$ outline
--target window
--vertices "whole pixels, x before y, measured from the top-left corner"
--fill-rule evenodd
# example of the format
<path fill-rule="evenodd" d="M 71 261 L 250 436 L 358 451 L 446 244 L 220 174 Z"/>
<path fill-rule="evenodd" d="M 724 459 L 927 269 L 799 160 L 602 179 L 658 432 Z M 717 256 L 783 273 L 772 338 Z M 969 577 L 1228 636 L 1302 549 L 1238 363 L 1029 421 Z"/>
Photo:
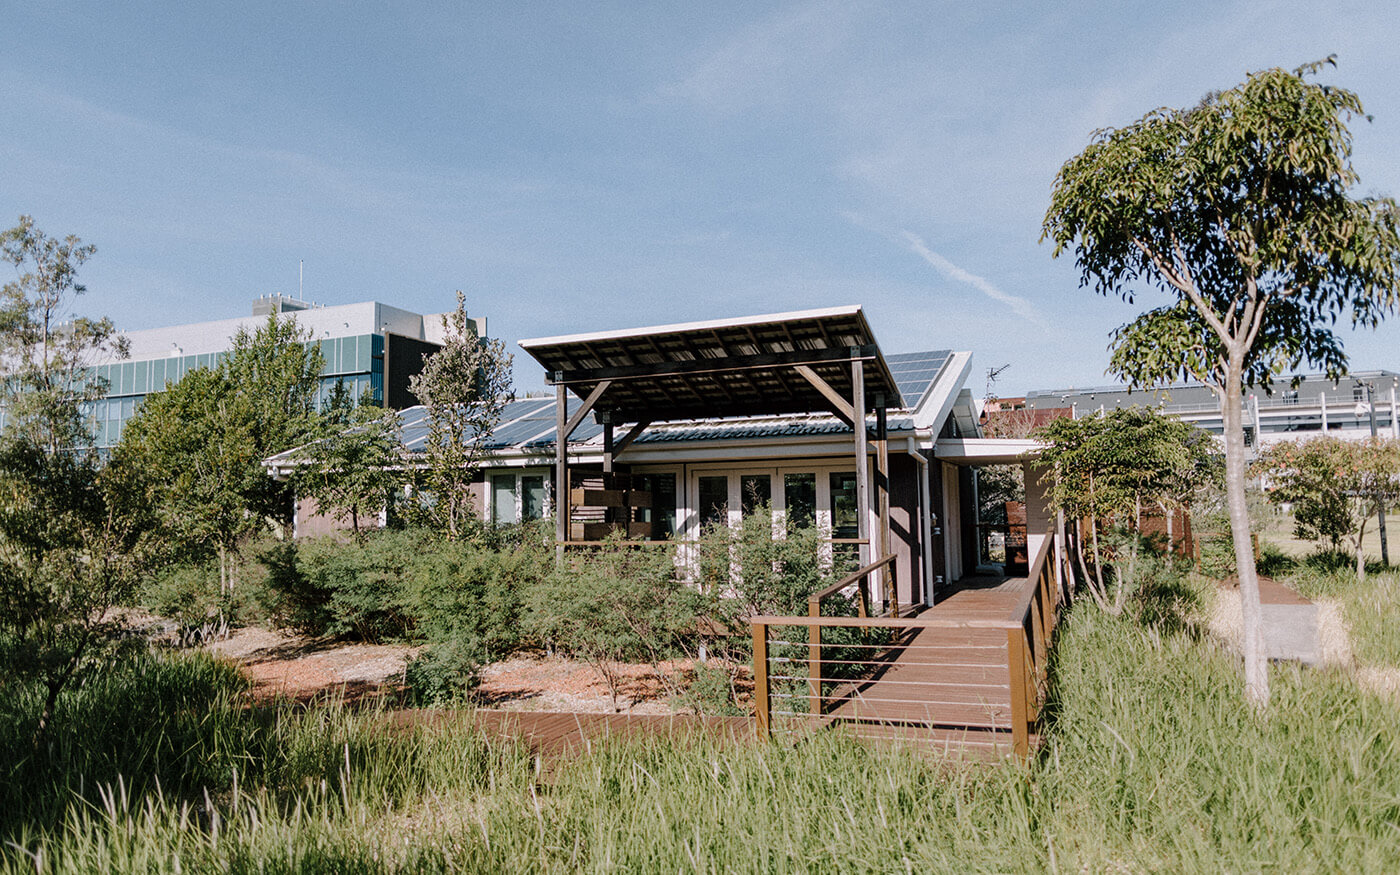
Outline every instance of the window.
<path fill-rule="evenodd" d="M 489 517 L 492 525 L 506 525 L 518 522 L 541 519 L 545 516 L 547 496 L 545 474 L 492 474 L 489 479 Z"/>
<path fill-rule="evenodd" d="M 834 472 L 830 474 L 830 508 L 832 520 L 832 537 L 838 539 L 853 539 L 859 537 L 859 523 L 856 474 L 852 473 Z"/>
<path fill-rule="evenodd" d="M 725 525 L 728 521 L 728 496 L 729 478 L 727 474 L 716 476 L 702 476 L 698 478 L 698 507 L 701 526 L 707 526 L 715 524 Z"/>
<path fill-rule="evenodd" d="M 635 481 L 640 489 L 651 492 L 651 507 L 638 510 L 638 521 L 652 523 L 652 539 L 663 540 L 671 537 L 675 534 L 677 495 L 677 475 L 672 473 L 637 474 Z"/>
<path fill-rule="evenodd" d="M 520 477 L 520 491 L 521 517 L 522 521 L 540 520 L 544 516 L 545 494 L 545 478 L 541 475 L 528 475 Z"/>
<path fill-rule="evenodd" d="M 741 475 L 740 480 L 740 496 L 742 512 L 747 517 L 760 507 L 771 506 L 772 498 L 771 476 L 765 473 L 758 475 Z"/>
<path fill-rule="evenodd" d="M 512 474 L 491 476 L 491 522 L 497 526 L 516 522 L 516 502 L 515 497 L 516 475 Z"/>
<path fill-rule="evenodd" d="M 787 520 L 795 527 L 810 527 L 816 523 L 816 475 L 812 473 L 789 473 L 784 475 L 784 502 Z"/>

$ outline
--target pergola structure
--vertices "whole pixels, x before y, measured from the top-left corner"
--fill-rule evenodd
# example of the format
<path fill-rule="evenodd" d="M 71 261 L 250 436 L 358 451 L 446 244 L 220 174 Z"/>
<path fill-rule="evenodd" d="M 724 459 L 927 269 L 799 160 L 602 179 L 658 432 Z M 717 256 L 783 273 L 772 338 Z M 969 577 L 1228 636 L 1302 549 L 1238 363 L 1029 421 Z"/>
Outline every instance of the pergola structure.
<path fill-rule="evenodd" d="M 871 542 L 882 558 L 889 548 L 889 502 L 886 409 L 905 405 L 860 307 L 852 306 L 742 318 L 523 340 L 519 345 L 541 363 L 557 393 L 556 468 L 556 531 L 559 544 L 581 543 L 571 537 L 570 520 L 573 503 L 568 475 L 568 438 L 591 412 L 603 429 L 603 467 L 605 478 L 613 473 L 614 459 L 654 422 L 820 412 L 829 412 L 853 428 L 861 565 L 871 562 Z M 869 460 L 872 450 L 867 414 L 875 414 L 874 433 L 875 478 L 872 484 Z M 570 391 L 583 401 L 569 416 L 567 402 Z M 614 429 L 627 426 L 619 438 Z"/>

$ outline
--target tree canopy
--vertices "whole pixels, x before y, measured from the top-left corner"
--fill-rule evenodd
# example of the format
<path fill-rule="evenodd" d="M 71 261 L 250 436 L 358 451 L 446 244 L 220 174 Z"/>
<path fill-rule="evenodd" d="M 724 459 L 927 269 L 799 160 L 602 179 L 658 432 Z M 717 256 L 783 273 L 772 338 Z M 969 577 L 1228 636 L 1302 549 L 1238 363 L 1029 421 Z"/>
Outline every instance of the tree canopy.
<path fill-rule="evenodd" d="M 426 408 L 427 435 L 420 485 L 431 500 L 423 506 L 430 522 L 456 540 L 474 518 L 471 484 L 487 450 L 486 441 L 498 422 L 506 404 L 512 400 L 511 371 L 512 358 L 501 341 L 478 337 L 466 316 L 464 293 L 457 291 L 457 310 L 442 317 L 446 335 L 443 348 L 425 358 L 422 371 L 410 379 L 410 389 Z"/>
<path fill-rule="evenodd" d="M 1365 577 L 1363 538 L 1377 498 L 1392 502 L 1400 497 L 1400 442 L 1389 440 L 1348 441 L 1329 436 L 1321 436 L 1300 442 L 1282 442 L 1271 447 L 1254 462 L 1253 471 L 1264 479 L 1266 493 L 1273 504 L 1291 504 L 1298 537 L 1328 542 L 1335 551 L 1346 540 L 1355 558 L 1358 577 Z"/>
<path fill-rule="evenodd" d="M 90 444 L 83 404 L 104 393 L 104 384 L 87 378 L 86 366 L 93 357 L 125 352 L 108 320 L 81 317 L 70 311 L 73 298 L 85 290 L 77 281 L 77 269 L 95 250 L 75 237 L 49 238 L 24 215 L 17 226 L 0 234 L 0 253 L 16 267 L 17 279 L 5 285 L 0 311 L 0 411 L 7 421 L 0 435 L 0 605 L 0 657 L 6 677 L 36 678 L 45 688 L 34 744 L 41 743 L 62 691 L 82 675 L 103 668 L 116 641 L 110 609 L 127 601 L 142 578 L 164 557 L 164 548 L 127 468 L 119 465 L 100 466 Z"/>
<path fill-rule="evenodd" d="M 1352 167 L 1349 121 L 1365 113 L 1353 92 L 1311 81 L 1328 60 L 1290 71 L 1271 69 L 1251 74 L 1235 88 L 1209 94 L 1192 109 L 1157 109 L 1127 127 L 1096 131 L 1089 146 L 1059 169 L 1042 235 L 1053 242 L 1055 256 L 1073 249 L 1082 285 L 1132 303 L 1144 289 L 1164 293 L 1168 301 L 1118 329 L 1112 336 L 1110 370 L 1135 386 L 1161 385 L 1186 375 L 1218 388 L 1226 456 L 1226 490 L 1243 604 L 1246 693 L 1256 702 L 1267 702 L 1268 686 L 1257 583 L 1245 496 L 1247 454 L 1242 423 L 1243 386 L 1269 387 L 1274 376 L 1304 363 L 1338 376 L 1347 366 L 1336 322 L 1372 327 L 1395 309 L 1400 281 L 1400 236 L 1394 199 L 1352 195 L 1358 178 Z"/>

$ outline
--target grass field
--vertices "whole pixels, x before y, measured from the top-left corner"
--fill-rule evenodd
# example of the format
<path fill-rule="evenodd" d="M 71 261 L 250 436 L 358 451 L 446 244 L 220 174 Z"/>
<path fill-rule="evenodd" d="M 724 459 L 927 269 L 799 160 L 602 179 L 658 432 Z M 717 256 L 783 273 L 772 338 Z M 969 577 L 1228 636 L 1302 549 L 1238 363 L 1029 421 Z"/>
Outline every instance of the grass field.
<path fill-rule="evenodd" d="M 604 745 L 574 759 L 544 764 L 519 747 L 487 741 L 465 722 L 428 729 L 386 732 L 382 715 L 338 708 L 247 710 L 236 674 L 202 656 L 153 657 L 71 699 L 50 748 L 36 752 L 28 742 L 24 695 L 3 688 L 0 763 L 6 774 L 0 806 L 0 872 L 331 872 L 530 871 L 557 872 L 1399 871 L 1400 859 L 1400 709 L 1393 700 L 1366 693 L 1345 670 L 1310 671 L 1287 665 L 1273 669 L 1274 700 L 1262 714 L 1243 703 L 1238 662 L 1201 635 L 1200 615 L 1210 585 L 1167 575 L 1123 617 L 1109 617 L 1085 602 L 1070 610 L 1057 645 L 1043 751 L 1031 762 L 967 767 L 900 750 L 870 750 L 832 733 L 795 746 L 649 740 Z"/>

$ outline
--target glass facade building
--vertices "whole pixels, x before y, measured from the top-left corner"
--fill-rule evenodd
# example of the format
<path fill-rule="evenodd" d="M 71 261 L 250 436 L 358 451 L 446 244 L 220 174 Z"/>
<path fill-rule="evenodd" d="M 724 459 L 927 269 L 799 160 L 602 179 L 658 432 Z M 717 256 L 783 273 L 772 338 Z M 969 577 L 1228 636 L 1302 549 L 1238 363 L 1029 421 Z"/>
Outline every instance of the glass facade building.
<path fill-rule="evenodd" d="M 296 319 L 302 330 L 311 334 L 324 359 L 316 400 L 319 407 L 329 399 L 337 384 L 343 384 L 354 399 L 371 398 L 374 403 L 399 409 L 416 403 L 407 389 L 408 378 L 421 369 L 423 356 L 438 349 L 442 339 L 441 319 L 435 315 L 425 316 L 375 302 L 324 307 L 275 296 L 257 300 L 251 317 L 130 332 L 131 357 L 94 364 L 90 374 L 107 382 L 107 395 L 88 406 L 94 446 L 105 451 L 119 443 L 125 423 L 135 415 L 146 395 L 162 391 L 196 368 L 215 367 L 228 356 L 234 334 L 241 329 L 253 331 L 265 321 L 271 305 Z M 485 333 L 485 319 L 476 320 L 477 333 Z"/>

